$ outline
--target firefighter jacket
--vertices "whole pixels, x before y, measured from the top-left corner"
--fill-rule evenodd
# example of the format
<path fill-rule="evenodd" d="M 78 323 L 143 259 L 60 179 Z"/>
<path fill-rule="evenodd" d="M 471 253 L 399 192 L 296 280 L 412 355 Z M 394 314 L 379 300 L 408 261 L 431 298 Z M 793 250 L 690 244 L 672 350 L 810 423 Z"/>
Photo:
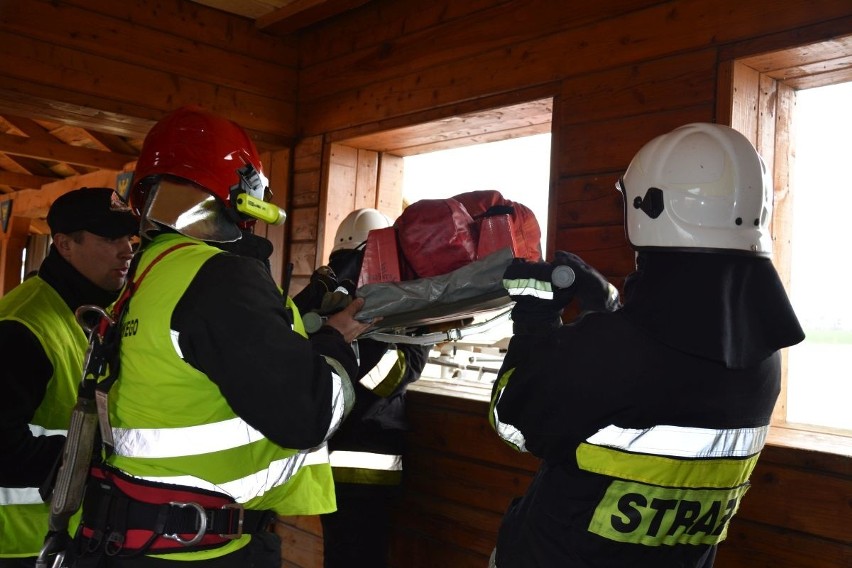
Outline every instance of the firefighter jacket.
<path fill-rule="evenodd" d="M 492 394 L 491 420 L 499 435 L 514 447 L 541 457 L 541 466 L 524 496 L 509 506 L 499 533 L 495 562 L 499 568 L 538 567 L 655 567 L 709 568 L 713 563 L 716 545 L 725 538 L 729 523 L 749 486 L 749 478 L 765 441 L 773 407 L 780 389 L 780 349 L 800 342 L 805 336 L 770 259 L 744 255 L 685 251 L 638 251 L 636 271 L 624 283 L 624 304 L 618 311 L 586 314 L 574 323 L 548 331 L 513 336 Z"/>
<path fill-rule="evenodd" d="M 357 368 L 352 350 L 333 329 L 309 341 L 293 330 L 279 292 L 262 262 L 224 252 L 199 241 L 170 233 L 158 235 L 144 247 L 136 274 L 142 273 L 153 260 L 169 249 L 148 272 L 132 296 L 122 321 L 119 378 L 109 392 L 109 415 L 115 450 L 106 463 L 138 479 L 224 493 L 248 509 L 270 509 L 281 515 L 318 514 L 334 510 L 334 492 L 324 443 L 344 417 L 344 384 Z M 201 559 L 220 556 L 246 545 L 248 535 L 211 551 L 170 554 L 168 559 Z"/>
<path fill-rule="evenodd" d="M 329 442 L 330 456 L 335 482 L 377 485 L 397 485 L 401 482 L 404 432 L 407 428 L 405 413 L 405 391 L 407 386 L 419 378 L 430 348 L 416 345 L 392 345 L 367 338 L 358 340 L 358 347 L 360 358 L 358 381 L 355 387 L 356 401 L 353 410 Z"/>
<path fill-rule="evenodd" d="M 542 459 L 541 466 L 524 497 L 513 503 L 504 519 L 497 544 L 497 565 L 501 568 L 560 566 L 583 567 L 620 567 L 701 566 L 713 546 L 725 538 L 728 525 L 748 487 L 748 480 L 763 446 L 780 383 L 780 356 L 777 352 L 746 369 L 730 369 L 716 361 L 686 354 L 652 339 L 620 312 L 592 314 L 547 336 L 515 335 L 493 394 L 491 420 L 496 430 L 505 441 Z"/>
<path fill-rule="evenodd" d="M 48 508 L 39 495 L 39 487 L 44 484 L 61 453 L 82 370 L 87 338 L 72 314 L 80 305 L 89 304 L 106 307 L 116 299 L 117 292 L 104 291 L 80 274 L 51 247 L 39 270 L 39 275 L 24 282 L 0 299 L 0 342 L 3 346 L 6 363 L 0 370 L 0 388 L 5 394 L 0 399 L 0 414 L 3 418 L 0 434 L 0 557 L 36 556 L 41 549 L 47 529 Z M 74 531 L 75 517 L 70 527 Z"/>

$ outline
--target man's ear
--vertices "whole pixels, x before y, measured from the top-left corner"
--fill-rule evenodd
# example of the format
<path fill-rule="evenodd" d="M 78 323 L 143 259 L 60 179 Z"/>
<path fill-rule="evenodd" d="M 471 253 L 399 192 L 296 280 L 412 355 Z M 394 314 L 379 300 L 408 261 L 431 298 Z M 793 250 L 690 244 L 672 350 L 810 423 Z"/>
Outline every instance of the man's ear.
<path fill-rule="evenodd" d="M 71 245 L 72 237 L 66 234 L 62 233 L 56 233 L 53 237 L 53 243 L 55 247 L 61 256 L 67 260 L 71 253 Z"/>

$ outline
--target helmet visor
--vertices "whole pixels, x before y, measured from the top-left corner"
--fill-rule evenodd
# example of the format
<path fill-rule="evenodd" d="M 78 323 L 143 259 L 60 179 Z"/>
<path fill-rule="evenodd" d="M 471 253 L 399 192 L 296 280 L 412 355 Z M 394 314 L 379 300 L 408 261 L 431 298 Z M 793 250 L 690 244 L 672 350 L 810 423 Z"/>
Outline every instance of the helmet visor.
<path fill-rule="evenodd" d="M 204 241 L 219 242 L 229 242 L 237 240 L 241 237 L 240 229 L 230 216 L 221 202 L 203 188 L 188 181 L 177 178 L 162 177 L 152 189 L 143 218 L 143 228 L 150 221 L 171 228 L 184 235 Z"/>

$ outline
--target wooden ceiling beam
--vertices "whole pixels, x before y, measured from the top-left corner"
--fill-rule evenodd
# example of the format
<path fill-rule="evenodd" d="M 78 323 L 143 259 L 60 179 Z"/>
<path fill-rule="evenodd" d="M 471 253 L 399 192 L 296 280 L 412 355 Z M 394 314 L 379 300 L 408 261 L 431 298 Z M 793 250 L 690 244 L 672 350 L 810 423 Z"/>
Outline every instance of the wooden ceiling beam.
<path fill-rule="evenodd" d="M 17 189 L 39 189 L 44 185 L 57 181 L 56 177 L 48 177 L 24 174 L 6 171 L 0 171 L 0 185 L 7 185 Z"/>
<path fill-rule="evenodd" d="M 62 162 L 100 169 L 121 170 L 128 163 L 137 160 L 136 156 L 121 154 L 71 146 L 60 143 L 43 142 L 26 137 L 6 134 L 0 134 L 0 151 L 12 155 L 23 156 L 57 162 Z"/>

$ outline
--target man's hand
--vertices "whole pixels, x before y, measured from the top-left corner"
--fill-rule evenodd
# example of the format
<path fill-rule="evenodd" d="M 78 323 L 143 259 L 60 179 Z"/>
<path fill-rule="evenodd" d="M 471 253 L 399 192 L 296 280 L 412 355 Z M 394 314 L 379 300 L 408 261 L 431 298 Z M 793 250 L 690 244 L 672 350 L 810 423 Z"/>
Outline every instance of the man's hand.
<path fill-rule="evenodd" d="M 328 317 L 325 324 L 339 331 L 343 336 L 347 343 L 350 343 L 377 323 L 381 318 L 375 318 L 368 322 L 363 322 L 356 320 L 354 316 L 360 311 L 364 303 L 364 298 L 356 298 L 349 303 L 344 309 Z"/>

